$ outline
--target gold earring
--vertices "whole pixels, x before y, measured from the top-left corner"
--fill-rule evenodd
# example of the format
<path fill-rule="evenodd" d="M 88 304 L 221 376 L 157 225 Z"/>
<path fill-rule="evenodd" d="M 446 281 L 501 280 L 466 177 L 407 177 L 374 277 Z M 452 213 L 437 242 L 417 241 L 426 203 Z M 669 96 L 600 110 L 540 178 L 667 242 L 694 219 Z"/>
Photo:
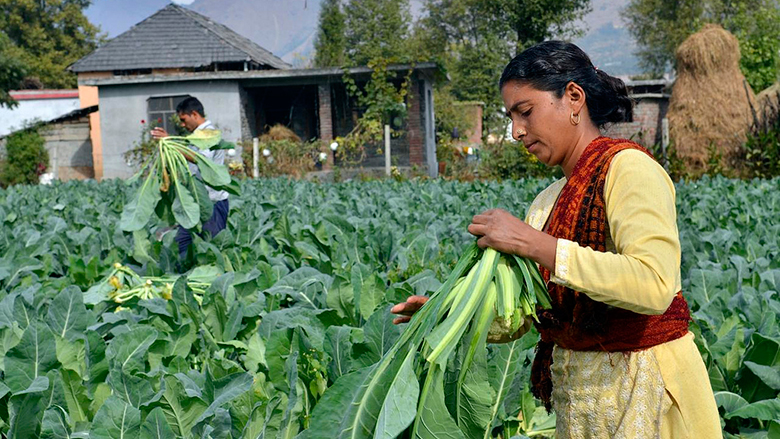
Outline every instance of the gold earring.
<path fill-rule="evenodd" d="M 578 114 L 574 114 L 573 110 L 570 117 L 570 122 L 575 126 L 579 124 L 581 120 L 581 116 L 578 112 Z"/>

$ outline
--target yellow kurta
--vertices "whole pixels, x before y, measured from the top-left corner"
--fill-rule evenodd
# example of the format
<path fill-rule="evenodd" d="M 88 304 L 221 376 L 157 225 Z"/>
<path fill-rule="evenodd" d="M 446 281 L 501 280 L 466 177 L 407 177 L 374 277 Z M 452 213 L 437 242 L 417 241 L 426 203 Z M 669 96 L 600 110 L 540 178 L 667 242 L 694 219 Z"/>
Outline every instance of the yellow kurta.
<path fill-rule="evenodd" d="M 553 404 L 557 418 L 556 438 L 627 438 L 722 439 L 719 416 L 705 366 L 693 340 L 693 333 L 638 353 L 579 352 L 555 347 L 552 366 Z M 598 252 L 563 239 L 557 240 L 556 265 L 551 281 L 587 294 L 592 299 L 644 314 L 663 314 L 681 287 L 680 263 L 681 255 L 676 219 L 675 189 L 666 172 L 653 160 L 639 150 L 624 150 L 614 157 L 607 175 L 604 192 L 609 233 L 608 252 Z M 538 230 L 542 230 L 566 181 L 562 179 L 555 182 L 538 195 L 529 209 L 526 222 Z"/>

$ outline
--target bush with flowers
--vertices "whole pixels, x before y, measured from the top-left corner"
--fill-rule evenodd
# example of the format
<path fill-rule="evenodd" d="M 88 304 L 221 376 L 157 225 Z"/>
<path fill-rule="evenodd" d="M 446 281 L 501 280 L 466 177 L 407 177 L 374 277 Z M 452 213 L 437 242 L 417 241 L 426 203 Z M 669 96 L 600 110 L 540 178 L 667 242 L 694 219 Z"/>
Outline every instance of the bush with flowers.
<path fill-rule="evenodd" d="M 141 132 L 139 140 L 134 143 L 131 149 L 122 154 L 127 165 L 136 169 L 140 169 L 147 160 L 156 151 L 157 147 L 156 141 L 152 137 L 150 133 L 152 129 L 163 125 L 163 118 L 157 118 L 159 119 L 146 121 L 145 119 L 140 120 L 141 128 Z M 176 133 L 170 133 L 171 135 L 184 136 L 190 134 L 181 125 L 180 121 L 177 115 L 173 114 L 170 119 L 173 125 L 176 129 Z"/>

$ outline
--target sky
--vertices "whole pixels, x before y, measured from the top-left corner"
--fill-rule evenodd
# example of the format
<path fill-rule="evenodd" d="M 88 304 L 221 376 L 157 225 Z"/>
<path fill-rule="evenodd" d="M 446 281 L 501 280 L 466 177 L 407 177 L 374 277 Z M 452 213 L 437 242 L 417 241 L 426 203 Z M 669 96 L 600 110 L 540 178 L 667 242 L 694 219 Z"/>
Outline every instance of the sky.
<path fill-rule="evenodd" d="M 312 55 L 320 0 L 173 0 L 177 4 L 186 5 L 243 35 L 294 65 L 304 64 Z M 584 36 L 574 41 L 586 51 L 600 68 L 611 74 L 625 78 L 640 73 L 635 55 L 636 44 L 628 33 L 619 13 L 629 0 L 591 0 L 592 10 L 584 19 L 584 25 L 588 30 Z M 92 23 L 99 25 L 108 38 L 115 37 L 167 5 L 171 0 L 93 0 L 92 4 L 85 12 Z M 413 0 L 413 12 L 418 13 L 423 0 Z M 247 4 L 258 9 L 258 13 L 247 16 Z"/>

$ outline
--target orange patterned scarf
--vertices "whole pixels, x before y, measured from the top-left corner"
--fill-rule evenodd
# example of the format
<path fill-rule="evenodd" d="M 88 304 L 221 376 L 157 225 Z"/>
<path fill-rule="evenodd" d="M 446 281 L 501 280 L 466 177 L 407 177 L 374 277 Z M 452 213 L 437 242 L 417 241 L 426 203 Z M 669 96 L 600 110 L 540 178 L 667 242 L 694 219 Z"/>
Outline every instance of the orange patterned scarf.
<path fill-rule="evenodd" d="M 644 315 L 592 300 L 585 294 L 549 282 L 551 272 L 542 267 L 542 274 L 548 286 L 553 308 L 539 313 L 540 322 L 536 325 L 541 335 L 532 369 L 533 394 L 550 410 L 551 406 L 552 383 L 550 373 L 553 345 L 573 350 L 619 352 L 642 350 L 681 337 L 687 333 L 690 316 L 687 304 L 679 292 L 663 315 Z M 605 252 L 608 229 L 604 196 L 604 187 L 610 163 L 617 153 L 626 149 L 637 149 L 651 155 L 646 149 L 631 141 L 599 137 L 589 144 L 576 164 L 571 176 L 562 190 L 555 208 L 550 217 L 547 233 L 559 239 L 566 239 L 601 252 Z"/>

